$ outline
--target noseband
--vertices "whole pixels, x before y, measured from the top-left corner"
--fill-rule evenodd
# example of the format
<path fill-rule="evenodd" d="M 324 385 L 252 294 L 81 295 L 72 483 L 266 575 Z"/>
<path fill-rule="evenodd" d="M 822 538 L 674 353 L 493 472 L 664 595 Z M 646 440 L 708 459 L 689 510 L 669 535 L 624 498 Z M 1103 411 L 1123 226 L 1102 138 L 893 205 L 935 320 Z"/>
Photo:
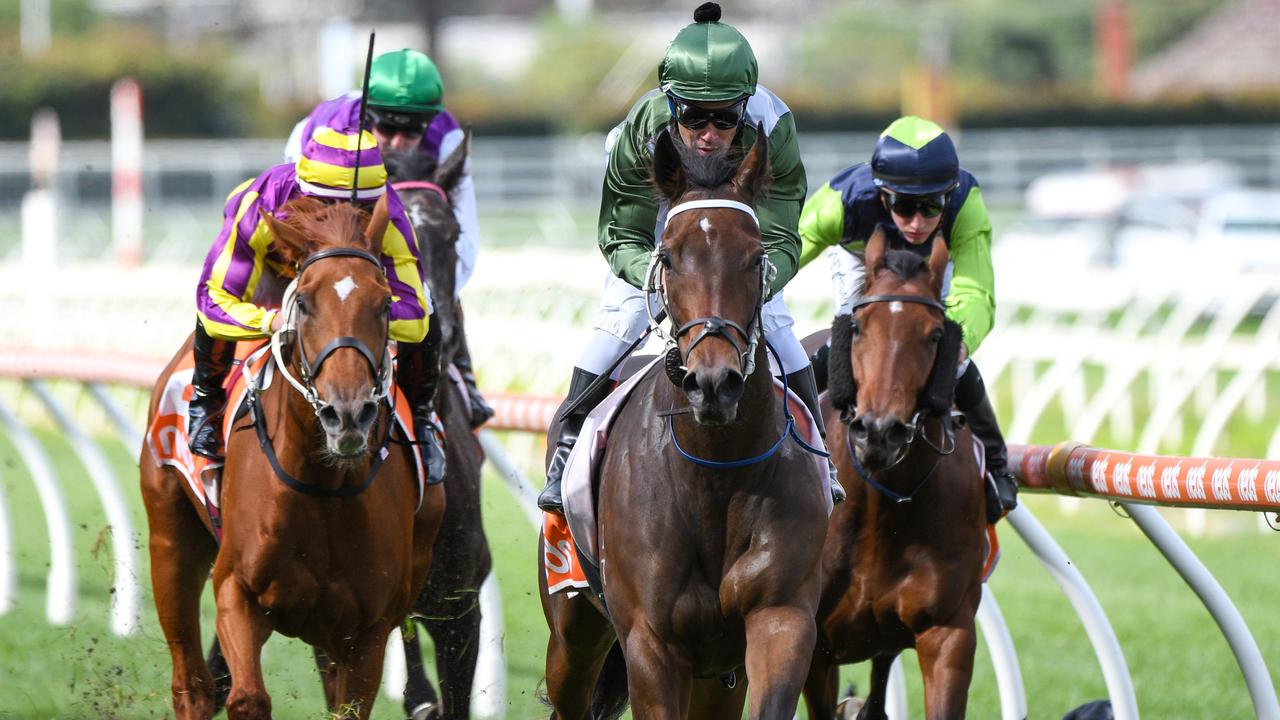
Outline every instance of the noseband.
<path fill-rule="evenodd" d="M 665 275 L 661 258 L 662 246 L 660 242 L 653 251 L 647 271 L 644 289 L 650 329 L 667 343 L 669 359 L 674 352 L 676 362 L 668 361 L 668 376 L 678 385 L 677 377 L 687 373 L 686 359 L 701 342 L 711 337 L 721 337 L 733 347 L 739 358 L 740 370 L 745 378 L 750 376 L 755 370 L 755 354 L 760 338 L 762 308 L 769 284 L 776 275 L 776 269 L 769 261 L 767 255 L 761 257 L 759 294 L 751 318 L 750 326 L 744 329 L 739 323 L 717 316 L 710 316 L 695 318 L 675 327 L 675 319 L 670 309 L 665 290 Z M 734 209 L 747 214 L 759 227 L 759 221 L 753 209 L 748 204 L 726 199 L 704 199 L 684 202 L 670 208 L 667 214 L 667 223 L 678 214 L 695 209 L 720 208 Z M 670 334 L 664 330 L 649 301 L 654 293 L 659 297 L 663 313 L 670 319 L 674 328 Z M 678 345 L 678 339 L 697 328 L 701 329 L 682 355 Z M 729 333 L 730 328 L 746 341 L 745 348 L 734 335 Z"/>
<path fill-rule="evenodd" d="M 424 190 L 434 192 L 447 204 L 450 202 L 447 192 L 439 185 L 432 182 L 420 180 L 407 180 L 398 182 L 392 183 L 392 188 L 398 192 L 408 190 Z"/>
<path fill-rule="evenodd" d="M 340 348 L 353 348 L 365 359 L 373 373 L 376 383 L 370 394 L 370 401 L 381 403 L 389 395 L 392 379 L 388 331 L 380 363 L 374 354 L 361 339 L 351 336 L 340 336 L 327 343 L 316 355 L 314 361 L 308 360 L 307 353 L 297 329 L 297 310 L 296 289 L 298 281 L 307 268 L 320 260 L 336 257 L 354 257 L 371 262 L 381 273 L 385 271 L 379 259 L 369 252 L 354 248 L 330 248 L 311 255 L 301 263 L 296 277 L 286 290 L 283 305 L 285 323 L 281 331 L 272 335 L 271 342 L 273 355 L 279 370 L 292 387 L 302 394 L 318 416 L 330 403 L 322 399 L 314 383 L 324 361 Z M 286 335 L 290 336 L 298 356 L 300 380 L 292 375 L 282 357 L 282 344 Z"/>
<path fill-rule="evenodd" d="M 921 422 L 924 411 L 917 409 L 908 425 L 911 432 L 911 439 L 905 444 L 895 460 L 879 472 L 887 471 L 903 462 L 916 438 L 921 438 L 939 456 L 930 470 L 911 492 L 905 496 L 895 492 L 875 480 L 871 473 L 866 470 L 859 461 L 851 440 L 851 433 L 845 432 L 845 441 L 853 466 L 863 480 L 876 490 L 896 503 L 910 503 L 915 495 L 933 475 L 941 461 L 942 457 L 952 454 L 956 448 L 954 437 L 947 430 L 945 424 L 948 420 L 944 417 L 944 428 L 941 442 L 935 445 L 928 437 Z M 924 305 L 945 314 L 947 308 L 942 303 L 932 298 L 910 295 L 878 294 L 861 298 L 853 303 L 850 310 L 850 316 L 861 308 L 872 304 L 884 302 L 900 302 Z M 951 448 L 945 449 L 948 436 L 952 439 Z"/>

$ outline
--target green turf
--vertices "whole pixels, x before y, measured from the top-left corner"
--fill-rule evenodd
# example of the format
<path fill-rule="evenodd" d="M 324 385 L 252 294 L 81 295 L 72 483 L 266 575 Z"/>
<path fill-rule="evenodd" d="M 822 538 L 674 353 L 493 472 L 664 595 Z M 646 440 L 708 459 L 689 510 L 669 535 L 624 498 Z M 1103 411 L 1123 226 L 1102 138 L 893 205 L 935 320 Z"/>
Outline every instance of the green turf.
<path fill-rule="evenodd" d="M 108 623 L 111 559 L 103 512 L 71 449 L 62 441 L 42 435 L 59 474 L 75 526 L 81 599 L 72 625 L 52 628 L 44 620 L 44 584 L 48 561 L 47 533 L 31 481 L 9 438 L 0 434 L 0 480 L 11 515 L 19 561 L 18 607 L 0 618 L 0 718 L 157 718 L 169 716 L 169 659 L 151 604 L 149 577 L 143 576 L 142 629 L 130 638 L 112 636 Z M 1206 611 L 1134 525 L 1098 501 L 1085 501 L 1077 515 L 1064 514 L 1055 498 L 1033 497 L 1027 502 L 1085 574 L 1109 613 L 1126 654 L 1145 718 L 1250 717 L 1249 698 L 1228 648 Z M 1028 691 L 1032 718 L 1056 718 L 1073 706 L 1106 695 L 1102 677 L 1080 624 L 1053 581 L 1007 525 L 1000 526 L 1005 558 L 991 583 L 1013 631 Z M 538 701 L 547 633 L 536 598 L 534 532 L 511 498 L 491 474 L 486 479 L 484 513 L 501 585 L 506 627 L 509 719 L 546 716 Z M 1274 611 L 1276 538 L 1250 531 L 1188 541 L 1238 604 L 1272 667 L 1280 662 L 1280 617 Z M 325 712 L 307 649 L 298 642 L 276 636 L 265 648 L 265 667 L 277 717 L 322 718 Z M 998 700 L 988 657 L 980 646 L 969 717 L 997 717 Z M 133 505 L 135 528 L 144 534 L 146 521 L 137 498 L 134 451 L 108 441 L 107 449 Z M 918 673 L 909 654 L 906 668 L 915 717 L 921 716 Z M 380 697 L 374 718 L 399 718 L 398 704 Z M 846 677 L 865 689 L 865 667 L 846 670 Z M 205 633 L 212 632 L 212 602 L 206 604 Z M 146 566 L 145 541 L 137 538 L 141 562 Z"/>

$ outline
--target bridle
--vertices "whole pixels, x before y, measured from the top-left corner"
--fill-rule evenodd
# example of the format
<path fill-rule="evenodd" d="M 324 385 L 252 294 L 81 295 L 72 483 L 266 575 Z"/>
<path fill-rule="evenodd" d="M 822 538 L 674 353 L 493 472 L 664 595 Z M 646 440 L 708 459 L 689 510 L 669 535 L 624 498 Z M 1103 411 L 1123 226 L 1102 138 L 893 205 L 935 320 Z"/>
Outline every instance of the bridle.
<path fill-rule="evenodd" d="M 447 205 L 450 201 L 447 191 L 439 185 L 430 181 L 418 180 L 406 180 L 392 183 L 391 185 L 394 190 L 398 192 L 409 190 L 423 190 L 436 193 Z"/>
<path fill-rule="evenodd" d="M 737 322 L 718 316 L 708 316 L 691 319 L 677 327 L 666 295 L 663 247 L 660 242 L 652 253 L 646 273 L 644 290 L 650 330 L 666 343 L 669 357 L 674 351 L 678 364 L 669 363 L 669 374 L 675 382 L 671 369 L 687 373 L 687 358 L 700 343 L 711 337 L 721 337 L 734 348 L 739 358 L 740 370 L 745 378 L 754 372 L 756 351 L 761 335 L 761 314 L 767 290 L 777 271 L 766 255 L 761 255 L 759 291 L 749 327 L 745 329 Z M 702 199 L 680 203 L 670 208 L 667 214 L 667 223 L 678 214 L 696 209 L 727 208 L 746 213 L 759 227 L 759 221 L 753 209 L 748 204 L 726 199 Z M 702 328 L 682 354 L 679 349 L 678 340 L 696 328 Z M 661 327 L 661 314 L 672 320 L 673 331 L 669 333 Z M 655 315 L 650 299 L 656 293 L 661 304 L 661 312 Z M 739 340 L 728 330 L 733 330 L 746 344 L 745 348 Z"/>
<path fill-rule="evenodd" d="M 297 308 L 296 289 L 298 281 L 307 268 L 319 260 L 336 257 L 356 257 L 372 263 L 381 272 L 385 272 L 379 259 L 369 252 L 354 248 L 330 248 L 311 255 L 300 264 L 295 278 L 286 289 L 282 305 L 285 318 L 283 329 L 271 336 L 272 356 L 276 367 L 294 389 L 304 396 L 318 417 L 330 404 L 322 399 L 313 382 L 324 361 L 340 348 L 353 348 L 368 362 L 377 382 L 369 398 L 377 404 L 390 406 L 388 399 L 392 381 L 392 363 L 390 350 L 389 319 L 381 364 L 375 361 L 374 355 L 362 341 L 352 336 L 341 336 L 327 343 L 316 356 L 314 362 L 308 360 L 305 348 L 297 331 Z M 386 449 L 391 437 L 392 419 L 387 419 L 379 446 L 374 450 L 369 470 L 361 484 L 330 489 L 303 482 L 289 474 L 280 463 L 268 433 L 260 399 L 261 383 L 250 374 L 245 373 L 249 402 L 253 410 L 255 429 L 260 446 L 278 479 L 292 490 L 314 497 L 343 498 L 358 495 L 370 487 L 387 455 Z M 290 372 L 282 354 L 283 342 L 292 342 L 298 356 L 300 381 Z M 287 334 L 293 337 L 287 341 L 283 339 Z"/>
<path fill-rule="evenodd" d="M 906 458 L 916 438 L 921 438 L 938 456 L 931 470 L 924 477 L 910 494 L 902 495 L 893 491 L 877 482 L 858 460 L 851 441 L 851 433 L 846 431 L 845 435 L 847 448 L 854 467 L 862 478 L 877 491 L 898 503 L 910 502 L 914 496 L 934 474 L 942 457 L 952 454 L 956 448 L 954 436 L 944 428 L 941 441 L 936 444 L 930 439 L 924 429 L 922 421 L 926 412 L 918 406 L 911 420 L 907 425 L 911 433 L 910 440 L 903 445 L 894 461 L 877 472 L 884 472 L 897 466 Z M 887 302 L 897 302 L 919 304 L 938 311 L 945 316 L 946 306 L 932 298 L 913 295 L 879 294 L 862 297 L 853 303 L 850 309 L 850 317 L 860 309 L 873 304 Z M 948 437 L 951 441 L 950 448 L 946 448 Z"/>
<path fill-rule="evenodd" d="M 321 397 L 314 383 L 324 361 L 340 348 L 350 348 L 356 351 L 366 360 L 376 381 L 369 398 L 372 402 L 380 404 L 389 396 L 392 380 L 392 368 L 389 331 L 389 319 L 380 361 L 361 339 L 351 336 L 339 336 L 329 342 L 310 361 L 300 335 L 297 331 L 298 317 L 297 284 L 308 267 L 321 260 L 337 257 L 353 257 L 365 260 L 377 267 L 380 273 L 385 273 L 382 262 L 370 252 L 354 248 L 330 248 L 311 255 L 300 264 L 296 277 L 286 289 L 282 306 L 285 319 L 282 330 L 272 335 L 271 342 L 273 357 L 280 372 L 293 388 L 303 395 L 318 417 L 330 404 Z M 294 377 L 283 357 L 282 348 L 284 342 L 291 342 L 298 358 L 300 380 Z"/>

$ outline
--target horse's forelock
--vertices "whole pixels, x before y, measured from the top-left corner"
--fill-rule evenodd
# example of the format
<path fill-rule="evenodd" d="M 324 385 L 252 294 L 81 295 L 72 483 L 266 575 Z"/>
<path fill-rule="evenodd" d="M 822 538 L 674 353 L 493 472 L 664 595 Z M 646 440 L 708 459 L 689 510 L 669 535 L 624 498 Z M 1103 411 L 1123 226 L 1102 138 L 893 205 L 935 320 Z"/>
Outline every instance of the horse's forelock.
<path fill-rule="evenodd" d="M 349 247 L 371 251 L 368 239 L 364 235 L 363 229 L 369 219 L 369 213 L 346 202 L 327 202 L 304 196 L 291 201 L 284 206 L 284 211 L 277 216 L 277 222 L 293 230 L 298 234 L 296 239 L 284 234 L 278 238 L 280 251 L 290 262 L 298 262 L 319 251 L 330 248 Z"/>
<path fill-rule="evenodd" d="M 927 258 L 908 250 L 889 250 L 884 256 L 884 268 L 891 271 L 902 280 L 911 280 L 922 274 L 928 274 Z"/>

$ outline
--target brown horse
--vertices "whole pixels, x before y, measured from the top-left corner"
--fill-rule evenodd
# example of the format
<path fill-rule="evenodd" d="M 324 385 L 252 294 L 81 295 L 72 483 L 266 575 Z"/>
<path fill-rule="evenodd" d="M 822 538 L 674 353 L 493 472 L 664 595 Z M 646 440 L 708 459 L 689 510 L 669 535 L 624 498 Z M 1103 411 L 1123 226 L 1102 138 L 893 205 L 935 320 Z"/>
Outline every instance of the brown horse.
<path fill-rule="evenodd" d="M 547 692 L 556 719 L 616 717 L 630 697 L 636 718 L 740 718 L 750 679 L 750 718 L 792 718 L 814 643 L 821 547 L 826 529 L 826 481 L 815 459 L 786 437 L 781 403 L 775 395 L 763 344 L 757 345 L 760 307 L 765 298 L 769 267 L 751 205 L 769 176 L 764 132 L 736 169 L 724 157 L 698 158 L 663 132 L 654 149 L 654 183 L 672 209 L 650 272 L 672 322 L 679 360 L 669 373 L 650 371 L 618 414 L 603 460 L 599 483 L 599 549 L 607 613 L 585 594 L 548 596 L 545 573 L 539 572 L 543 607 L 551 630 L 546 664 Z M 764 455 L 757 463 L 736 462 Z"/>
<path fill-rule="evenodd" d="M 492 561 L 481 517 L 480 488 L 483 452 L 470 424 L 468 401 L 457 385 L 445 379 L 438 387 L 435 406 L 448 436 L 446 489 L 447 505 L 426 585 L 412 612 L 432 637 L 441 689 L 438 697 L 425 672 L 417 634 L 405 633 L 404 648 L 409 671 L 404 700 L 405 714 L 414 720 L 465 720 L 470 717 L 472 686 L 480 644 L 480 588 L 491 569 Z M 410 217 L 428 265 L 428 279 L 436 320 L 442 324 L 445 362 L 466 341 L 460 307 L 455 299 L 458 226 L 448 194 L 461 178 L 469 147 L 469 138 L 437 166 L 430 157 L 416 151 L 383 153 L 390 177 Z"/>
<path fill-rule="evenodd" d="M 830 447 L 849 499 L 831 515 L 822 565 L 823 587 L 818 619 L 819 637 L 804 695 L 811 719 L 834 718 L 839 664 L 872 660 L 871 692 L 858 720 L 885 719 L 885 691 L 892 662 L 903 649 L 915 647 L 923 674 L 927 718 L 963 718 L 976 648 L 974 617 L 980 601 L 985 522 L 983 487 L 967 428 L 951 429 L 949 416 L 959 343 L 959 327 L 944 322 L 945 309 L 939 299 L 948 258 L 945 243 L 935 239 L 929 258 L 904 250 L 885 250 L 884 234 L 878 231 L 866 246 L 866 290 L 850 315 L 838 316 L 833 324 L 827 420 Z"/>
<path fill-rule="evenodd" d="M 379 684 L 387 635 L 405 616 L 425 582 L 445 502 L 443 487 L 429 488 L 419 507 L 411 447 L 386 443 L 392 420 L 384 396 L 391 384 L 385 351 L 389 342 L 386 311 L 392 295 L 379 258 L 381 238 L 388 221 L 385 197 L 370 215 L 352 207 L 302 198 L 289 203 L 287 219 L 263 218 L 272 226 L 283 263 L 298 266 L 296 301 L 296 341 L 280 344 L 275 380 L 258 394 L 251 415 L 239 421 L 228 442 L 222 494 L 223 539 L 217 548 L 201 503 L 175 470 L 156 466 L 144 447 L 141 464 L 143 496 L 149 519 L 153 585 L 158 613 L 173 659 L 172 693 L 178 718 L 211 718 L 215 704 L 213 679 L 200 650 L 199 600 L 211 563 L 217 608 L 217 631 L 233 677 L 227 708 L 229 718 L 270 717 L 270 704 L 260 667 L 260 650 L 272 631 L 301 638 L 334 659 L 325 684 L 331 710 L 342 717 L 368 718 Z M 162 379 L 191 351 L 189 341 L 165 370 Z M 306 379 L 307 398 L 283 375 Z M 163 380 L 153 393 L 151 413 L 155 414 Z M 345 296 L 328 290 L 341 280 Z"/>

